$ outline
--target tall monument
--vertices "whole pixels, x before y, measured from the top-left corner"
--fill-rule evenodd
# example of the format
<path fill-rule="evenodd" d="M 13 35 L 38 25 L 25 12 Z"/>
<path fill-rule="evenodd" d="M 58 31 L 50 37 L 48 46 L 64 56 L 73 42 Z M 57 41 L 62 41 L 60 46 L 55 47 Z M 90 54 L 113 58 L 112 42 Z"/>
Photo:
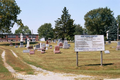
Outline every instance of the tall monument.
<path fill-rule="evenodd" d="M 20 37 L 20 47 L 24 47 L 23 42 L 23 36 L 21 32 Z"/>

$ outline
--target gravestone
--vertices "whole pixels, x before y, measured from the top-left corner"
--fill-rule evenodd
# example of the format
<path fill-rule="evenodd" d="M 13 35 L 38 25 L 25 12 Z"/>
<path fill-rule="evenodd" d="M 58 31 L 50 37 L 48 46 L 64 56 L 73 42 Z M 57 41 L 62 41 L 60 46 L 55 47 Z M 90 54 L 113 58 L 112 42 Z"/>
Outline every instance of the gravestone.
<path fill-rule="evenodd" d="M 10 46 L 13 46 L 12 42 L 10 42 Z"/>
<path fill-rule="evenodd" d="M 46 43 L 46 47 L 49 47 L 49 41 L 47 39 Z"/>
<path fill-rule="evenodd" d="M 108 43 L 111 44 L 111 39 L 108 39 Z"/>
<path fill-rule="evenodd" d="M 43 44 L 42 42 L 42 46 L 41 44 L 42 48 L 46 47 L 44 42 Z"/>
<path fill-rule="evenodd" d="M 18 48 L 18 46 L 16 42 L 15 44 L 15 48 Z"/>
<path fill-rule="evenodd" d="M 30 47 L 29 46 L 29 42 L 30 42 L 29 38 L 27 38 L 27 44 L 26 48 Z"/>
<path fill-rule="evenodd" d="M 48 46 L 51 48 L 49 49 L 52 49 L 52 45 Z"/>
<path fill-rule="evenodd" d="M 61 48 L 63 47 L 63 43 L 61 41 L 59 44 L 60 49 Z"/>
<path fill-rule="evenodd" d="M 40 45 L 36 45 L 35 48 L 38 49 L 40 48 Z"/>
<path fill-rule="evenodd" d="M 110 54 L 109 50 L 105 50 L 105 52 L 104 50 L 105 54 Z"/>
<path fill-rule="evenodd" d="M 40 48 L 42 48 L 42 45 L 40 41 Z"/>
<path fill-rule="evenodd" d="M 34 38 L 32 38 L 32 42 L 36 42 L 36 39 Z"/>
<path fill-rule="evenodd" d="M 55 38 L 53 42 L 56 43 L 56 39 Z"/>
<path fill-rule="evenodd" d="M 72 45 L 68 44 L 69 47 L 72 47 L 70 46 Z"/>
<path fill-rule="evenodd" d="M 120 50 L 120 40 L 117 44 L 116 50 Z"/>
<path fill-rule="evenodd" d="M 30 50 L 29 54 L 30 53 L 31 54 L 35 54 L 35 50 Z"/>
<path fill-rule="evenodd" d="M 64 40 L 63 48 L 66 49 L 68 49 L 69 48 L 67 40 Z"/>
<path fill-rule="evenodd" d="M 60 51 L 59 46 L 55 46 L 54 53 L 57 54 L 55 53 L 60 53 Z"/>
<path fill-rule="evenodd" d="M 23 50 L 23 53 L 29 53 L 30 52 L 29 48 L 28 50 Z"/>
<path fill-rule="evenodd" d="M 33 46 L 28 46 L 30 47 L 26 47 L 29 49 L 33 49 Z"/>
<path fill-rule="evenodd" d="M 24 47 L 23 42 L 23 36 L 21 32 L 20 37 L 20 47 Z"/>

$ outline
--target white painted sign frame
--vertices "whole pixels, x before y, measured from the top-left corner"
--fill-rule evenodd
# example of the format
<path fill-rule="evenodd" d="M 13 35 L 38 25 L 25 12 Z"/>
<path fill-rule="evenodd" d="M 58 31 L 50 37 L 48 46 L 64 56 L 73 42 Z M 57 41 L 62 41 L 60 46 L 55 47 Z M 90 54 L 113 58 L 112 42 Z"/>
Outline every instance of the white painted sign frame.
<path fill-rule="evenodd" d="M 104 51 L 105 50 L 104 43 L 104 36 L 102 35 L 75 35 L 75 52 L 88 51 Z"/>

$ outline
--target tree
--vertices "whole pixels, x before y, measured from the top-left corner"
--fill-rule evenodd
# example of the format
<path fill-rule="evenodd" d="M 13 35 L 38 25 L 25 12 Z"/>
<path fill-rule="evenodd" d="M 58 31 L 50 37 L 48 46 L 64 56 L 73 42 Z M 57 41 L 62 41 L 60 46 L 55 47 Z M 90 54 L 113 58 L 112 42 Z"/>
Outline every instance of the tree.
<path fill-rule="evenodd" d="M 116 19 L 117 21 L 118 26 L 119 28 L 118 27 L 119 31 L 118 29 L 120 35 L 120 15 L 118 15 Z"/>
<path fill-rule="evenodd" d="M 118 15 L 116 19 L 117 21 L 118 26 L 117 31 L 117 40 L 119 40 L 120 28 L 120 15 Z"/>
<path fill-rule="evenodd" d="M 0 0 L 0 30 L 3 32 L 10 32 L 11 30 L 11 29 L 16 22 L 17 24 L 18 18 L 17 20 L 17 15 L 20 14 L 21 10 L 20 9 L 16 3 L 15 0 Z"/>
<path fill-rule="evenodd" d="M 62 13 L 61 18 L 58 18 L 55 22 L 55 29 L 54 30 L 57 38 L 62 38 L 63 41 L 64 39 L 65 38 L 70 39 L 74 39 L 75 26 L 73 26 L 74 20 L 70 18 L 72 16 L 68 13 L 68 9 L 67 11 L 66 7 L 64 7 L 62 12 L 63 14 Z"/>
<path fill-rule="evenodd" d="M 94 9 L 90 11 L 84 16 L 85 24 L 86 29 L 88 29 L 89 33 L 92 34 L 99 34 L 107 36 L 106 35 L 106 31 L 109 30 L 109 26 L 110 27 L 112 22 L 114 18 L 113 15 L 113 11 L 112 11 L 106 7 L 107 8 L 102 8 Z"/>
<path fill-rule="evenodd" d="M 51 23 L 45 23 L 45 24 L 40 26 L 38 29 L 38 34 L 40 38 L 43 38 L 44 37 L 46 41 L 48 38 L 53 38 L 53 29 Z"/>
<path fill-rule="evenodd" d="M 25 27 L 19 27 L 16 31 L 15 29 L 15 34 L 21 34 L 19 33 L 26 34 L 31 34 L 31 31 L 28 26 L 23 26 Z"/>
<path fill-rule="evenodd" d="M 75 31 L 74 35 L 82 35 L 83 33 L 83 29 L 81 25 L 80 24 L 76 25 L 78 24 L 74 24 L 75 28 Z"/>
<path fill-rule="evenodd" d="M 108 38 L 112 40 L 118 39 L 117 38 L 117 28 L 118 28 L 116 19 L 114 18 L 112 22 L 110 27 L 109 28 Z"/>

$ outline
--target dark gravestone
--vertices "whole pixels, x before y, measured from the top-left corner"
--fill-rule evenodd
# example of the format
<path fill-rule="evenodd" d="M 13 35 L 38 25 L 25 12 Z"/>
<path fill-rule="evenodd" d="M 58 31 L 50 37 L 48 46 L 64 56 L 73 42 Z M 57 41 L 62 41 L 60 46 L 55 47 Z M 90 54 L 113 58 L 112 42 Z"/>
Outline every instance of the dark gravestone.
<path fill-rule="evenodd" d="M 25 44 L 27 44 L 27 38 L 25 38 Z"/>
<path fill-rule="evenodd" d="M 72 45 L 68 44 L 69 47 L 72 47 L 70 46 Z"/>
<path fill-rule="evenodd" d="M 35 48 L 38 49 L 40 48 L 40 45 L 36 45 Z"/>
<path fill-rule="evenodd" d="M 20 47 L 24 47 L 23 42 L 22 40 L 20 43 Z"/>
<path fill-rule="evenodd" d="M 108 39 L 108 43 L 111 44 L 111 39 Z"/>
<path fill-rule="evenodd" d="M 28 49 L 33 49 L 33 46 L 29 46 Z"/>
<path fill-rule="evenodd" d="M 15 48 L 18 48 L 18 44 L 16 42 L 15 44 Z"/>

